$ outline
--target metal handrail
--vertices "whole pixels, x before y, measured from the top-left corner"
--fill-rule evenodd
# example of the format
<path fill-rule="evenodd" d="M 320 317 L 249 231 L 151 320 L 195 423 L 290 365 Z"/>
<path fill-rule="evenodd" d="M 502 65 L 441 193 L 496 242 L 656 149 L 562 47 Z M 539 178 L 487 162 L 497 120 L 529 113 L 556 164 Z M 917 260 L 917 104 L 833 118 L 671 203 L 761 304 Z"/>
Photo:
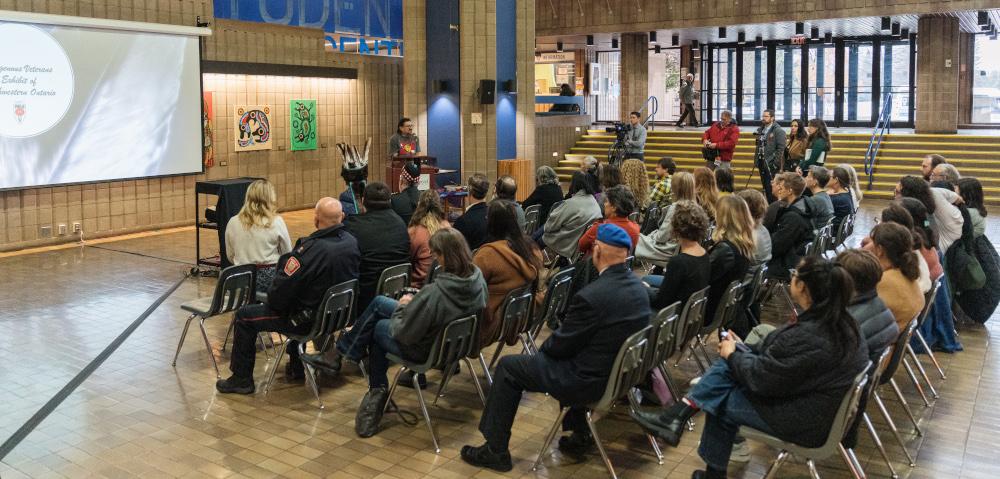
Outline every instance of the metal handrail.
<path fill-rule="evenodd" d="M 872 189 L 874 178 L 875 163 L 884 135 L 889 132 L 891 125 L 891 114 L 893 93 L 890 90 L 885 97 L 880 114 L 875 126 L 865 157 L 865 172 L 868 177 L 868 190 Z"/>
<path fill-rule="evenodd" d="M 643 125 L 645 128 L 649 124 L 654 121 L 655 114 L 658 112 L 658 99 L 654 96 L 649 96 L 643 106 L 639 111 L 641 117 L 643 112 L 648 111 L 650 112 L 643 121 Z"/>

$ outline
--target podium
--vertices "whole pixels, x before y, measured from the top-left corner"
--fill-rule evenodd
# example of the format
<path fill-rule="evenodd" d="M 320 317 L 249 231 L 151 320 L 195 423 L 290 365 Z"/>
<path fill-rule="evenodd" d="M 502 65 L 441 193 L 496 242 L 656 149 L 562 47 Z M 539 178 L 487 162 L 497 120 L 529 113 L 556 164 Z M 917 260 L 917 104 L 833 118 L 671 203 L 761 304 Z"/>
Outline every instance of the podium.
<path fill-rule="evenodd" d="M 406 163 L 416 160 L 420 161 L 421 167 L 420 171 L 421 177 L 417 188 L 421 190 L 433 189 L 437 189 L 436 179 L 439 169 L 433 164 L 437 162 L 435 157 L 421 156 L 398 156 L 390 159 L 385 168 L 385 181 L 392 193 L 397 193 L 400 191 L 399 186 L 399 179 L 403 168 Z"/>

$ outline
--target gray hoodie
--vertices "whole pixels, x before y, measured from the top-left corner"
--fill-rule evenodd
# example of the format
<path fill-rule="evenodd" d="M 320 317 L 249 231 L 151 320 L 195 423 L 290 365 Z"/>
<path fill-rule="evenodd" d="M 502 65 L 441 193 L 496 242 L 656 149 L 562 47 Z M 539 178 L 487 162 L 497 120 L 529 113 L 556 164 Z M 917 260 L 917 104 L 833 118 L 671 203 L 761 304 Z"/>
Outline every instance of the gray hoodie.
<path fill-rule="evenodd" d="M 443 271 L 437 274 L 433 282 L 424 286 L 412 299 L 408 305 L 399 305 L 391 317 L 390 333 L 399 344 L 404 359 L 414 362 L 425 362 L 435 341 L 445 326 L 455 320 L 478 313 L 485 307 L 488 295 L 486 283 L 480 270 L 474 266 L 474 273 L 464 278 Z"/>

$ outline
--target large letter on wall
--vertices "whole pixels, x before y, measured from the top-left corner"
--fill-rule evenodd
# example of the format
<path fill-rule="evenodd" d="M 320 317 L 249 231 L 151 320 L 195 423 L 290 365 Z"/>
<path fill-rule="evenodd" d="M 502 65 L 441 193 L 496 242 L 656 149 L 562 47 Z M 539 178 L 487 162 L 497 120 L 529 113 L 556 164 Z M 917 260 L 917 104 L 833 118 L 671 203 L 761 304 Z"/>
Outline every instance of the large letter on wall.
<path fill-rule="evenodd" d="M 258 3 L 261 17 L 266 22 L 288 25 L 291 21 L 293 14 L 293 5 L 292 0 L 284 0 L 285 6 L 285 16 L 281 18 L 274 17 L 270 14 L 268 6 L 269 0 L 259 0 Z M 278 2 L 272 0 L 273 4 Z"/>

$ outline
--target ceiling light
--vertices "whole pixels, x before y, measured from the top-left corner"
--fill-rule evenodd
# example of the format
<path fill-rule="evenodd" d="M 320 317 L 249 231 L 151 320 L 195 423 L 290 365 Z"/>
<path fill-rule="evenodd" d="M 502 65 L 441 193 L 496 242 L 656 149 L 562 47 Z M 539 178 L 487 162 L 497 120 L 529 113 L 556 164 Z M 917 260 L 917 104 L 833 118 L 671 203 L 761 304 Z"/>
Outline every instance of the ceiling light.
<path fill-rule="evenodd" d="M 892 35 L 896 37 L 900 36 L 901 26 L 899 22 L 893 22 L 891 27 L 891 31 Z"/>

